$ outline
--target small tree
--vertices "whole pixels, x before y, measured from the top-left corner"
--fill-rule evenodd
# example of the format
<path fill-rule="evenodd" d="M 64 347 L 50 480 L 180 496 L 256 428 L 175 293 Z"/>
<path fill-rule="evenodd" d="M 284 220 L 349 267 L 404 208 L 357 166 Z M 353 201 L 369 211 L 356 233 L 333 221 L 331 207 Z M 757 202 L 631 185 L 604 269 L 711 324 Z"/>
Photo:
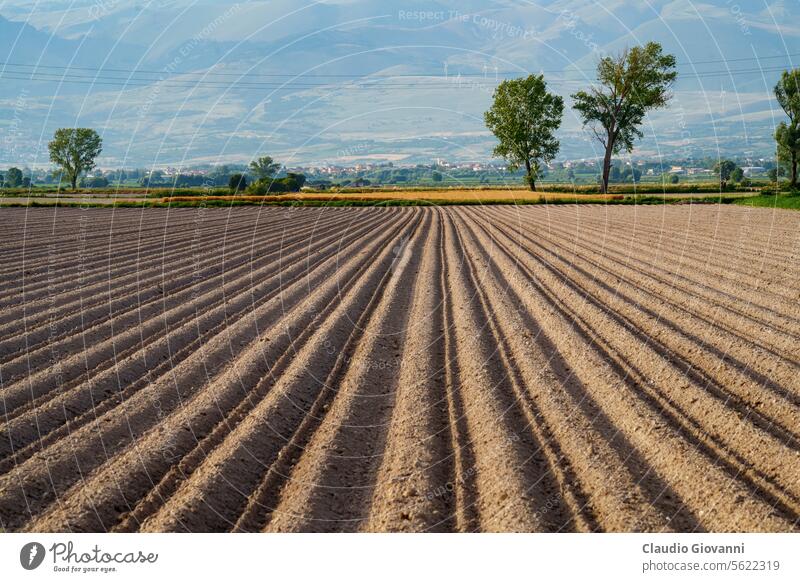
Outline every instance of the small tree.
<path fill-rule="evenodd" d="M 798 184 L 798 157 L 800 153 L 800 69 L 784 72 L 781 79 L 774 89 L 777 100 L 789 119 L 789 123 L 782 122 L 778 127 L 775 136 L 778 146 L 778 159 L 788 162 L 790 170 L 791 187 L 796 188 Z"/>
<path fill-rule="evenodd" d="M 97 177 L 88 178 L 81 180 L 81 187 L 88 188 L 103 188 L 108 187 L 109 183 L 108 179 L 103 176 L 95 176 Z"/>
<path fill-rule="evenodd" d="M 271 180 L 280 169 L 281 165 L 277 163 L 269 156 L 264 156 L 252 161 L 249 166 L 250 173 L 252 173 L 256 180 Z"/>
<path fill-rule="evenodd" d="M 59 166 L 69 181 L 73 190 L 76 190 L 79 176 L 83 173 L 89 171 L 95 167 L 95 160 L 102 150 L 102 140 L 95 130 L 87 128 L 62 128 L 55 131 L 54 139 L 49 143 L 50 160 Z"/>
<path fill-rule="evenodd" d="M 624 150 L 631 153 L 635 139 L 643 137 L 640 127 L 648 111 L 665 107 L 671 98 L 670 90 L 677 76 L 675 56 L 663 54 L 661 44 L 651 42 L 644 46 L 627 49 L 615 57 L 606 57 L 600 60 L 597 69 L 599 85 L 592 88 L 589 92 L 581 91 L 573 95 L 575 109 L 579 112 L 585 126 L 589 126 L 597 140 L 603 145 L 605 151 L 601 186 L 604 193 L 608 191 L 609 175 L 612 157 Z"/>
<path fill-rule="evenodd" d="M 525 167 L 526 179 L 531 190 L 536 191 L 536 182 L 541 172 L 543 163 L 551 161 L 559 151 L 560 145 L 553 133 L 561 126 L 563 111 L 563 99 L 559 96 L 548 93 L 543 75 L 503 81 L 494 92 L 494 101 L 490 110 L 485 113 L 485 123 L 500 142 L 494 149 L 494 155 L 505 158 L 510 171 L 515 171 L 521 166 Z"/>
<path fill-rule="evenodd" d="M 642 175 L 641 171 L 637 168 L 626 168 L 622 173 L 621 177 L 621 181 L 628 183 L 632 182 L 635 183 L 639 183 Z"/>
<path fill-rule="evenodd" d="M 8 168 L 5 178 L 5 186 L 9 188 L 17 188 L 23 185 L 23 173 L 20 169 L 15 167 Z"/>
<path fill-rule="evenodd" d="M 779 165 L 779 166 L 769 169 L 767 174 L 770 181 L 775 183 L 779 182 L 781 178 L 786 176 L 785 168 Z"/>
<path fill-rule="evenodd" d="M 722 190 L 726 188 L 728 182 L 732 177 L 738 166 L 731 160 L 724 160 L 717 163 L 714 167 L 713 171 L 719 178 Z"/>
<path fill-rule="evenodd" d="M 299 192 L 303 187 L 305 185 L 306 179 L 305 175 L 290 172 L 282 181 L 283 186 L 285 191 L 292 192 Z"/>
<path fill-rule="evenodd" d="M 742 183 L 744 180 L 744 170 L 740 167 L 736 167 L 731 174 L 731 180 L 735 183 Z"/>
<path fill-rule="evenodd" d="M 672 174 L 670 178 L 670 183 L 673 184 L 678 184 L 680 181 L 680 179 L 678 175 L 676 174 Z"/>
<path fill-rule="evenodd" d="M 230 176 L 228 186 L 232 194 L 237 194 L 240 192 L 245 190 L 247 186 L 247 180 L 245 175 L 240 173 L 235 173 Z"/>

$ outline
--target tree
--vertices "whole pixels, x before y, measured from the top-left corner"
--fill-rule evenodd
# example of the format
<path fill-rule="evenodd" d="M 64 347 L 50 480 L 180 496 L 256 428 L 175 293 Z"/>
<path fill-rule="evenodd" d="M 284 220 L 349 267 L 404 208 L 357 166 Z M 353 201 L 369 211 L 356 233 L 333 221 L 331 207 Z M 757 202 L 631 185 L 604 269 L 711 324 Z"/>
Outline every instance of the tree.
<path fill-rule="evenodd" d="M 299 192 L 305 184 L 306 178 L 303 174 L 292 173 L 288 173 L 286 177 L 282 181 L 285 191 L 292 192 Z"/>
<path fill-rule="evenodd" d="M 307 178 L 302 174 L 288 173 L 287 176 L 279 179 L 265 180 L 259 180 L 251 184 L 248 189 L 249 194 L 258 195 L 278 194 L 288 192 L 299 192 L 305 184 Z M 350 184 L 350 181 L 346 180 L 340 185 L 344 186 Z"/>
<path fill-rule="evenodd" d="M 781 165 L 788 166 L 790 178 L 790 187 L 796 188 L 798 184 L 798 155 L 800 152 L 800 123 L 796 122 L 789 124 L 781 122 L 776 131 L 775 138 L 778 145 L 778 160 Z"/>
<path fill-rule="evenodd" d="M 789 119 L 789 123 L 782 122 L 778 127 L 775 136 L 778 146 L 778 159 L 789 163 L 791 182 L 791 187 L 795 188 L 798 184 L 798 154 L 800 154 L 800 69 L 793 70 L 784 72 L 781 79 L 774 89 L 777 100 Z"/>
<path fill-rule="evenodd" d="M 85 188 L 103 188 L 108 187 L 109 183 L 108 179 L 103 176 L 95 176 L 97 177 L 88 178 L 81 180 L 81 186 Z"/>
<path fill-rule="evenodd" d="M 642 172 L 637 168 L 626 168 L 622 173 L 621 177 L 621 181 L 627 183 L 640 183 Z"/>
<path fill-rule="evenodd" d="M 436 171 L 435 170 L 432 174 L 432 180 L 435 182 L 442 182 L 443 180 L 443 176 L 440 172 Z"/>
<path fill-rule="evenodd" d="M 9 188 L 17 188 L 22 186 L 23 180 L 23 173 L 20 169 L 15 167 L 8 168 L 5 178 L 5 186 Z"/>
<path fill-rule="evenodd" d="M 247 180 L 245 175 L 240 173 L 235 173 L 230 176 L 228 186 L 232 194 L 236 194 L 244 190 L 247 186 Z"/>
<path fill-rule="evenodd" d="M 768 171 L 768 177 L 771 182 L 778 182 L 780 178 L 785 176 L 786 172 L 784 168 L 780 166 L 772 168 Z"/>
<path fill-rule="evenodd" d="M 532 191 L 536 190 L 536 182 L 541 172 L 543 163 L 551 161 L 559 151 L 560 144 L 553 134 L 561 125 L 564 106 L 563 99 L 559 96 L 548 93 L 543 75 L 537 76 L 532 75 L 524 78 L 503 81 L 494 92 L 493 105 L 485 114 L 485 123 L 500 142 L 494 149 L 494 155 L 505 158 L 508 164 L 509 171 L 516 171 L 520 166 L 524 166 L 526 171 L 526 179 Z"/>
<path fill-rule="evenodd" d="M 670 178 L 670 183 L 673 184 L 678 184 L 680 181 L 680 179 L 678 175 L 676 174 L 672 174 Z"/>
<path fill-rule="evenodd" d="M 89 171 L 95 167 L 95 160 L 102 150 L 102 140 L 95 130 L 87 128 L 62 128 L 55 131 L 54 139 L 49 143 L 50 161 L 60 166 L 72 187 L 73 191 L 76 190 L 79 176 L 83 173 Z"/>
<path fill-rule="evenodd" d="M 736 183 L 742 183 L 744 180 L 744 170 L 740 167 L 736 167 L 731 174 L 731 180 Z"/>
<path fill-rule="evenodd" d="M 254 176 L 256 180 L 268 180 L 273 178 L 280 169 L 281 165 L 268 156 L 264 156 L 252 161 L 249 166 L 250 171 Z"/>
<path fill-rule="evenodd" d="M 728 181 L 732 178 L 737 166 L 732 160 L 724 160 L 719 162 L 714 166 L 713 171 L 719 178 L 722 189 L 726 189 Z"/>
<path fill-rule="evenodd" d="M 675 56 L 663 54 L 661 44 L 651 42 L 644 46 L 624 50 L 619 56 L 602 58 L 598 64 L 597 71 L 599 85 L 592 88 L 589 92 L 581 91 L 572 96 L 575 102 L 574 106 L 582 118 L 584 125 L 590 127 L 595 137 L 603 146 L 605 151 L 601 186 L 604 193 L 608 191 L 608 185 L 612 156 L 623 151 L 632 152 L 635 139 L 644 137 L 640 127 L 648 111 L 665 107 L 671 98 L 670 90 L 677 76 Z"/>

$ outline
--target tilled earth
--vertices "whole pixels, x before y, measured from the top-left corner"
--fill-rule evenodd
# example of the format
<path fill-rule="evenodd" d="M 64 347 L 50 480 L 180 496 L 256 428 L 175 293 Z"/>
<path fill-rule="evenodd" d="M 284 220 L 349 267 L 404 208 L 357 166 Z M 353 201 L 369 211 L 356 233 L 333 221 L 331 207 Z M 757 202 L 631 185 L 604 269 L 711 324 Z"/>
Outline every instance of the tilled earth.
<path fill-rule="evenodd" d="M 800 213 L 717 206 L 598 206 L 550 207 L 130 209 L 0 209 L 0 528 L 14 531 L 800 531 Z"/>

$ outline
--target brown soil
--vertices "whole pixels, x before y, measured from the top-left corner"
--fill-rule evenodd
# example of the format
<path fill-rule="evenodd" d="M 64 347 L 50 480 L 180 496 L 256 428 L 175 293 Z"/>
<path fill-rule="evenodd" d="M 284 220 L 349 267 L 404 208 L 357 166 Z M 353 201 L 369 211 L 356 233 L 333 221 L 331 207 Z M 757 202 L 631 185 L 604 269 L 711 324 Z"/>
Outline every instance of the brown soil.
<path fill-rule="evenodd" d="M 5 209 L 0 232 L 0 528 L 15 531 L 800 531 L 800 308 L 800 213 L 739 207 L 583 206 L 534 207 L 135 209 Z"/>

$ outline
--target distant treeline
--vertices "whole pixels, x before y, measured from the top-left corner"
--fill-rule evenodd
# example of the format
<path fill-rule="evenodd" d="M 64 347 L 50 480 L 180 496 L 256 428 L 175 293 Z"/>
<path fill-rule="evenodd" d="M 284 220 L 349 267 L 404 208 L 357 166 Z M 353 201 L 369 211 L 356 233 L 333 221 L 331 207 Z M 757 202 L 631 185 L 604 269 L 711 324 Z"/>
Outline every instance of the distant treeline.
<path fill-rule="evenodd" d="M 131 169 L 96 172 L 90 177 L 84 176 L 79 181 L 79 187 L 86 189 L 133 188 L 168 189 L 229 189 L 233 178 L 241 191 L 281 193 L 297 191 L 305 186 L 317 190 L 338 190 L 346 188 L 372 188 L 386 186 L 413 187 L 462 186 L 467 187 L 516 185 L 524 175 L 524 170 L 510 171 L 503 167 L 480 167 L 422 164 L 411 167 L 401 167 L 388 164 L 364 169 L 342 169 L 333 173 L 310 169 L 304 174 L 285 172 L 261 180 L 245 166 L 223 165 L 207 169 L 204 174 L 194 173 L 167 174 L 160 170 Z M 658 161 L 629 161 L 614 159 L 610 173 L 610 184 L 629 184 L 647 182 L 667 182 L 673 184 L 698 181 L 711 181 L 716 179 L 716 168 L 720 159 L 708 157 L 696 159 L 677 159 Z M 601 177 L 599 164 L 588 162 L 560 162 L 541 170 L 540 179 L 542 184 L 569 184 L 577 186 L 596 186 Z M 0 170 L 0 188 L 27 188 L 33 186 L 58 186 L 60 179 L 58 172 L 32 172 L 29 168 Z M 781 166 L 779 173 L 776 161 L 758 161 L 739 159 L 733 161 L 736 167 L 759 166 L 747 176 L 734 171 L 733 181 L 746 184 L 748 178 L 773 181 L 788 177 L 787 167 Z M 687 176 L 687 169 L 706 171 L 696 176 Z M 683 168 L 677 173 L 672 173 L 674 168 Z"/>

